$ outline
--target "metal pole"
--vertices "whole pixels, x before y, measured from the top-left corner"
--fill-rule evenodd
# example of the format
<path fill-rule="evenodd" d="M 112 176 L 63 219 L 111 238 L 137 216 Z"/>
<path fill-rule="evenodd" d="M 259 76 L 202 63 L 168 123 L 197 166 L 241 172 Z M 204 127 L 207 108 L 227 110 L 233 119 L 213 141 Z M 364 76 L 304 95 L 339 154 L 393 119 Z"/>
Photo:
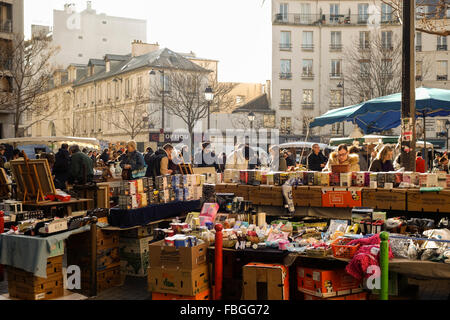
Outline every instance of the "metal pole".
<path fill-rule="evenodd" d="M 341 107 L 345 107 L 345 83 L 343 79 L 342 83 L 343 95 L 342 94 L 343 106 Z M 341 124 L 343 124 L 343 137 L 345 137 L 345 121 Z"/>
<path fill-rule="evenodd" d="M 402 50 L 403 59 L 402 60 L 402 144 L 401 153 L 402 165 L 406 171 L 415 171 L 416 130 L 415 125 L 416 112 L 415 111 L 415 50 L 414 46 L 415 26 L 415 1 L 403 0 L 403 27 Z"/>
<path fill-rule="evenodd" d="M 162 124 L 161 126 L 164 131 L 165 127 L 165 74 L 163 69 L 162 73 L 163 77 L 162 96 Z"/>
<path fill-rule="evenodd" d="M 215 289 L 214 300 L 221 300 L 222 296 L 222 291 L 223 269 L 223 232 L 222 234 L 223 227 L 220 223 L 215 226 L 216 233 L 215 238 Z"/>
<path fill-rule="evenodd" d="M 383 231 L 380 235 L 381 242 L 380 245 L 380 259 L 381 279 L 381 283 L 380 300 L 388 300 L 389 298 L 388 292 L 389 278 L 389 233 Z"/>
<path fill-rule="evenodd" d="M 423 127 L 424 145 L 423 149 L 425 164 L 425 169 L 427 173 L 428 169 L 428 151 L 426 143 L 426 121 L 425 112 L 423 112 Z"/>
<path fill-rule="evenodd" d="M 210 101 L 208 101 L 208 117 L 207 122 L 208 120 L 207 127 L 209 131 L 210 128 Z"/>

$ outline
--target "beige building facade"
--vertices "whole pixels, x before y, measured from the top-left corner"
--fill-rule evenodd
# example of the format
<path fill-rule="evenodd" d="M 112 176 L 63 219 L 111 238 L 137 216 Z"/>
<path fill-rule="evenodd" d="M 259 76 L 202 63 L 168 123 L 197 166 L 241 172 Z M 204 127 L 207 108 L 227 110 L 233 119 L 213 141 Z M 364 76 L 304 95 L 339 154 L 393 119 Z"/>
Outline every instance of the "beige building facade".
<path fill-rule="evenodd" d="M 308 131 L 309 122 L 315 117 L 319 116 L 331 109 L 352 104 L 345 91 L 353 89 L 345 82 L 346 74 L 349 70 L 348 60 L 345 55 L 346 49 L 355 47 L 358 43 L 363 46 L 369 41 L 371 35 L 378 35 L 386 47 L 392 47 L 396 41 L 401 41 L 402 27 L 390 7 L 377 0 L 365 1 L 352 0 L 330 1 L 286 0 L 272 0 L 272 107 L 276 112 L 276 121 L 282 135 L 310 135 L 326 143 L 330 137 L 348 135 L 353 131 L 352 123 L 341 124 L 316 128 Z M 450 89 L 450 83 L 447 76 L 448 72 L 449 51 L 446 38 L 418 32 L 417 57 L 418 85 Z M 421 70 L 421 60 L 426 70 L 419 78 Z"/>

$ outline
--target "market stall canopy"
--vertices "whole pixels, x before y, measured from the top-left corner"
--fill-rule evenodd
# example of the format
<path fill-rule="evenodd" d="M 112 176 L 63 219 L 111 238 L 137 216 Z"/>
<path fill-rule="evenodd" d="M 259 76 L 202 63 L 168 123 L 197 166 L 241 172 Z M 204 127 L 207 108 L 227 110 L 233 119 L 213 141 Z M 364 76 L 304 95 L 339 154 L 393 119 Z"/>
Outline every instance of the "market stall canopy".
<path fill-rule="evenodd" d="M 61 142 L 74 143 L 84 143 L 88 144 L 99 145 L 99 141 L 94 138 L 71 137 L 63 136 L 58 137 L 30 137 L 20 138 L 0 139 L 0 144 L 14 144 L 14 143 L 22 145 L 31 144 L 41 144 Z"/>
<path fill-rule="evenodd" d="M 334 138 L 330 139 L 330 146 L 337 146 L 343 144 L 352 145 L 355 140 L 362 144 L 368 144 L 372 143 L 376 144 L 380 143 L 385 144 L 397 144 L 400 136 L 391 136 L 371 135 L 367 135 L 356 139 L 352 138 Z M 424 148 L 424 141 L 416 141 L 416 148 Z M 429 142 L 426 143 L 428 149 L 434 148 L 433 144 Z"/>
<path fill-rule="evenodd" d="M 321 149 L 324 149 L 328 147 L 326 144 L 310 142 L 288 142 L 290 143 L 285 143 L 280 145 L 280 148 L 309 148 L 311 149 L 313 145 L 318 144 Z"/>
<path fill-rule="evenodd" d="M 354 123 L 366 133 L 378 132 L 398 127 L 401 122 L 401 111 L 402 93 L 397 93 L 388 96 L 376 98 L 357 105 L 335 109 L 328 112 L 321 116 L 316 118 L 310 125 L 312 127 L 328 125 L 339 122 L 349 121 Z M 450 115 L 450 90 L 433 88 L 426 88 L 422 87 L 416 89 L 416 117 L 427 117 L 446 116 Z"/>

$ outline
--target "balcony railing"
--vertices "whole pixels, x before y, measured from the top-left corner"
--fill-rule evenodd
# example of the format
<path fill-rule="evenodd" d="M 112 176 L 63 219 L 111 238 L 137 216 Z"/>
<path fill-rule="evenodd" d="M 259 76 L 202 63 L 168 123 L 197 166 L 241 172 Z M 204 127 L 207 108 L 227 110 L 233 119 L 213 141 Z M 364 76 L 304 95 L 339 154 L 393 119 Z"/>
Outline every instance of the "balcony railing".
<path fill-rule="evenodd" d="M 289 52 L 292 48 L 292 44 L 290 43 L 280 43 L 279 47 L 281 51 L 282 50 L 289 50 Z"/>
<path fill-rule="evenodd" d="M 342 78 L 342 73 L 341 73 L 333 72 L 335 73 L 330 73 L 330 78 Z"/>
<path fill-rule="evenodd" d="M 437 51 L 447 51 L 447 45 L 437 45 Z"/>
<path fill-rule="evenodd" d="M 280 109 L 289 110 L 292 108 L 292 105 L 290 101 L 281 101 L 279 105 L 280 107 Z"/>
<path fill-rule="evenodd" d="M 447 81 L 448 77 L 448 75 L 437 75 L 437 80 L 440 81 Z"/>
<path fill-rule="evenodd" d="M 303 109 L 307 109 L 309 110 L 314 109 L 314 102 L 303 102 L 302 105 Z"/>
<path fill-rule="evenodd" d="M 0 21 L 0 32 L 7 33 L 12 33 L 13 30 L 12 25 L 12 20 L 8 20 L 4 21 Z"/>
<path fill-rule="evenodd" d="M 423 78 L 422 75 L 416 75 L 416 81 L 422 81 Z"/>
<path fill-rule="evenodd" d="M 330 51 L 341 51 L 343 47 L 343 45 L 341 44 L 330 44 Z"/>
<path fill-rule="evenodd" d="M 303 25 L 337 25 L 341 26 L 362 25 L 367 25 L 372 17 L 367 14 L 359 15 L 361 14 L 341 14 L 337 15 L 323 14 L 308 14 L 292 13 L 286 14 L 276 13 L 273 18 L 273 24 L 280 24 Z M 384 24 L 399 24 L 399 20 L 395 17 L 392 16 L 385 19 L 381 19 L 381 17 L 375 18 L 379 21 L 374 21 Z"/>
<path fill-rule="evenodd" d="M 384 78 L 392 78 L 393 74 L 392 72 L 381 72 L 381 77 Z"/>
<path fill-rule="evenodd" d="M 370 77 L 370 73 L 366 72 L 361 72 L 360 74 L 360 78 L 363 79 L 369 79 Z"/>
<path fill-rule="evenodd" d="M 416 51 L 421 52 L 422 50 L 422 45 L 416 45 Z"/>
<path fill-rule="evenodd" d="M 288 80 L 292 79 L 292 73 L 280 73 L 279 75 L 280 79 L 284 80 Z"/>
<path fill-rule="evenodd" d="M 305 72 L 307 73 L 302 73 L 302 76 L 301 74 L 302 79 L 314 79 L 314 74 L 311 72 Z"/>
<path fill-rule="evenodd" d="M 343 106 L 341 101 L 340 103 L 334 102 L 330 102 L 330 110 L 333 109 L 339 108 Z"/>
<path fill-rule="evenodd" d="M 314 45 L 312 44 L 302 44 L 302 46 L 301 46 L 303 51 L 313 51 L 314 49 Z"/>

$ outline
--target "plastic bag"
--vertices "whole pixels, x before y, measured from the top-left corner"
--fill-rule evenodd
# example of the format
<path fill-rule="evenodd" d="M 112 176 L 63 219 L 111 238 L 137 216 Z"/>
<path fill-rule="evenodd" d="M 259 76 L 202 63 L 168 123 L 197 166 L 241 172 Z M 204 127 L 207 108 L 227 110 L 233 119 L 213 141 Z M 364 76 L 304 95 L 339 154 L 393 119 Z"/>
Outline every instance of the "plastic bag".
<path fill-rule="evenodd" d="M 410 244 L 410 240 L 406 239 L 402 239 L 390 238 L 390 240 L 389 240 L 392 252 L 396 258 L 401 258 L 408 259 L 408 249 Z M 390 234 L 393 235 L 395 234 Z"/>

